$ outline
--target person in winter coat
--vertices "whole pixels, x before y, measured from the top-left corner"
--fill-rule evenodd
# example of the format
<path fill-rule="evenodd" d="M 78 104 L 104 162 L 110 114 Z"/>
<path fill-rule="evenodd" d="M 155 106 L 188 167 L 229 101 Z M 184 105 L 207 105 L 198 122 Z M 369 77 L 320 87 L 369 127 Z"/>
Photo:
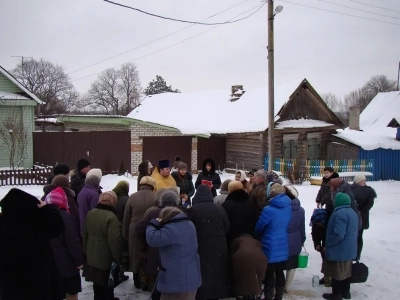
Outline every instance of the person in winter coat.
<path fill-rule="evenodd" d="M 160 189 L 156 194 L 156 197 L 161 194 L 161 198 L 159 203 L 159 207 L 155 209 L 149 208 L 146 212 L 144 217 L 137 222 L 136 228 L 136 232 L 138 239 L 142 242 L 146 244 L 146 229 L 151 220 L 158 218 L 162 209 L 166 207 L 179 207 L 179 196 L 175 192 L 164 189 Z M 146 268 L 148 279 L 149 290 L 153 290 L 157 277 L 158 273 L 159 259 L 159 249 L 156 247 L 152 247 L 147 244 L 146 255 Z M 161 295 L 156 289 L 154 294 L 153 292 L 153 300 L 158 300 Z"/>
<path fill-rule="evenodd" d="M 268 266 L 266 274 L 264 295 L 266 299 L 273 299 L 274 286 L 276 291 L 274 300 L 282 300 L 284 292 L 285 284 L 284 268 L 289 257 L 288 230 L 288 226 L 292 216 L 291 200 L 286 194 L 285 188 L 281 185 L 277 183 L 268 183 L 267 196 L 269 200 L 269 205 L 263 208 L 261 215 L 256 225 L 254 234 L 256 238 L 260 238 L 263 248 L 263 252 L 266 256 L 268 260 Z M 275 275 L 276 280 L 273 279 Z"/>
<path fill-rule="evenodd" d="M 228 186 L 231 181 L 233 180 L 229 179 L 228 179 L 223 182 L 222 182 L 220 190 L 220 195 L 215 196 L 214 199 L 214 203 L 218 205 L 222 205 L 225 201 L 228 195 Z"/>
<path fill-rule="evenodd" d="M 172 187 L 176 188 L 177 187 L 175 179 L 171 176 L 170 171 L 170 164 L 169 160 L 163 160 L 159 161 L 158 165 L 153 171 L 151 177 L 156 180 L 156 185 L 154 190 L 154 194 L 159 188 L 164 188 L 168 189 L 168 188 Z"/>
<path fill-rule="evenodd" d="M 267 185 L 266 176 L 267 176 L 264 170 L 258 170 L 258 171 L 254 173 L 254 182 L 252 188 L 252 190 L 250 196 L 251 201 L 257 206 L 258 217 L 260 216 L 261 212 L 268 202 L 266 193 L 267 189 Z"/>
<path fill-rule="evenodd" d="M 288 226 L 289 248 L 289 258 L 286 264 L 286 270 L 285 293 L 288 293 L 288 288 L 292 281 L 294 277 L 295 271 L 298 267 L 298 257 L 304 244 L 306 240 L 305 225 L 305 210 L 301 206 L 300 200 L 298 198 L 298 193 L 296 189 L 291 185 L 284 186 L 286 191 L 286 195 L 291 199 L 292 217 Z"/>
<path fill-rule="evenodd" d="M 141 190 L 140 189 L 140 183 L 141 179 L 145 176 L 151 176 L 153 170 L 153 166 L 149 160 L 146 160 L 139 164 L 138 171 L 137 187 L 137 191 Z"/>
<path fill-rule="evenodd" d="M 192 179 L 192 175 L 188 172 L 187 171 L 187 166 L 185 163 L 181 162 L 176 166 L 178 171 L 174 172 L 170 175 L 175 179 L 177 187 L 179 188 L 180 192 L 180 196 L 182 203 L 185 207 L 191 206 L 191 198 L 194 194 L 195 191 Z"/>
<path fill-rule="evenodd" d="M 252 235 L 244 234 L 233 240 L 231 245 L 232 269 L 232 277 L 233 279 L 232 284 L 233 292 L 236 296 L 236 300 L 256 300 L 261 299 L 262 289 L 262 281 L 266 273 L 268 262 L 266 257 L 262 251 L 262 247 L 261 243 L 253 238 Z"/>
<path fill-rule="evenodd" d="M 324 175 L 322 179 L 322 183 L 317 195 L 316 199 L 317 207 L 321 207 L 325 205 L 328 206 L 329 204 L 330 208 L 328 209 L 332 210 L 332 205 L 331 207 L 332 202 L 331 197 L 331 191 L 329 183 L 331 179 L 339 178 L 339 174 L 335 172 L 334 171 L 332 167 L 325 167 L 324 170 Z"/>
<path fill-rule="evenodd" d="M 65 175 L 55 175 L 52 180 L 52 184 L 43 186 L 44 196 L 40 199 L 44 202 L 45 197 L 52 191 L 59 187 L 61 187 L 66 195 L 67 197 L 68 205 L 68 209 L 70 214 L 73 218 L 74 221 L 79 231 L 80 225 L 80 219 L 78 207 L 74 198 L 75 196 L 75 192 L 69 188 L 69 178 Z"/>
<path fill-rule="evenodd" d="M 253 202 L 250 199 L 241 182 L 237 181 L 231 181 L 228 186 L 228 190 L 229 194 L 222 206 L 225 210 L 227 214 L 229 221 L 230 225 L 230 229 L 227 235 L 228 250 L 230 248 L 232 240 L 239 237 L 244 234 L 248 234 L 252 235 L 254 232 L 255 225 L 257 221 L 257 208 Z"/>
<path fill-rule="evenodd" d="M 363 231 L 369 229 L 369 212 L 371 208 L 372 208 L 374 204 L 374 200 L 377 196 L 375 190 L 369 186 L 366 185 L 366 177 L 363 175 L 356 175 L 354 178 L 354 182 L 351 186 L 351 190 L 354 195 L 356 202 L 357 202 L 362 221 L 362 225 L 361 230 L 359 230 L 357 242 L 357 260 L 360 260 L 363 247 Z"/>
<path fill-rule="evenodd" d="M 33 196 L 21 190 L 13 188 L 4 196 L 0 203 L 2 211 L 0 215 L 0 299 L 7 300 L 35 300 L 39 299 L 50 300 L 54 299 L 54 295 L 51 294 L 54 277 L 51 269 L 53 264 L 54 258 L 50 244 L 51 240 L 63 233 L 64 229 L 64 224 L 58 208 L 54 205 L 49 205 Z"/>
<path fill-rule="evenodd" d="M 249 183 L 247 180 L 247 178 L 246 173 L 242 170 L 238 170 L 235 174 L 235 180 L 241 182 L 245 190 L 247 191 Z"/>
<path fill-rule="evenodd" d="M 154 179 L 148 176 L 146 176 L 141 179 L 139 191 L 130 196 L 125 208 L 123 224 L 123 238 L 129 241 L 129 271 L 133 273 L 133 279 L 136 288 L 141 288 L 139 276 L 139 264 L 142 253 L 145 250 L 145 246 L 137 237 L 135 229 L 137 222 L 143 217 L 146 210 L 154 205 L 154 195 L 153 191 L 155 187 L 156 183 Z"/>
<path fill-rule="evenodd" d="M 56 265 L 60 278 L 60 294 L 58 299 L 77 300 L 78 298 L 78 293 L 82 291 L 81 282 L 81 277 L 79 271 L 83 266 L 84 262 L 79 231 L 75 221 L 71 215 L 68 208 L 68 202 L 67 197 L 64 191 L 61 187 L 58 187 L 46 195 L 44 202 L 47 204 L 55 204 L 60 210 L 60 214 L 63 220 L 64 226 L 64 232 L 51 240 L 51 246 L 55 260 Z"/>
<path fill-rule="evenodd" d="M 311 233 L 314 246 L 315 250 L 320 253 L 322 260 L 322 265 L 321 272 L 324 274 L 323 278 L 320 279 L 319 284 L 325 284 L 326 287 L 331 287 L 331 279 L 329 276 L 325 276 L 324 271 L 324 270 L 325 250 L 326 231 L 328 218 L 327 215 L 326 210 L 321 208 L 315 209 L 311 218 L 311 224 L 312 228 Z"/>
<path fill-rule="evenodd" d="M 257 171 L 257 169 L 252 169 L 252 170 L 248 172 L 249 181 L 247 191 L 250 196 L 251 194 L 252 189 L 253 187 L 254 182 L 255 184 L 254 178 L 255 180 L 254 175 Z"/>
<path fill-rule="evenodd" d="M 200 258 L 202 281 L 202 286 L 197 290 L 196 300 L 225 298 L 229 297 L 228 262 L 228 254 L 226 236 L 230 229 L 229 220 L 225 210 L 221 206 L 215 205 L 209 186 L 204 185 L 200 185 L 193 199 L 193 206 L 188 209 L 187 213 L 190 219 L 194 224 L 196 228 L 198 247 Z"/>
<path fill-rule="evenodd" d="M 70 183 L 70 187 L 75 193 L 75 198 L 77 201 L 77 198 L 80 192 L 83 188 L 85 184 L 86 174 L 90 171 L 91 167 L 91 165 L 89 161 L 83 158 L 78 161 L 77 165 L 77 169 L 70 172 L 70 179 L 71 177 Z"/>
<path fill-rule="evenodd" d="M 202 183 L 202 180 L 204 180 L 212 182 L 212 186 L 211 190 L 213 197 L 217 196 L 216 190 L 220 188 L 221 184 L 221 180 L 219 175 L 216 171 L 216 165 L 214 160 L 210 159 L 207 159 L 203 161 L 202 166 L 202 171 L 198 176 L 196 180 L 195 185 L 196 191 L 198 188 Z"/>
<path fill-rule="evenodd" d="M 323 294 L 323 298 L 332 300 L 351 299 L 350 290 L 350 280 L 352 269 L 352 260 L 356 257 L 357 249 L 358 217 L 355 211 L 351 207 L 351 198 L 346 194 L 339 192 L 334 199 L 334 211 L 329 220 L 326 236 L 326 251 L 325 274 L 332 277 L 332 293 L 327 294 Z"/>
<path fill-rule="evenodd" d="M 83 246 L 87 259 L 87 268 L 86 281 L 93 282 L 94 299 L 114 300 L 114 288 L 107 285 L 112 263 L 114 261 L 120 261 L 122 257 L 121 237 L 120 224 L 114 210 L 117 201 L 117 197 L 115 193 L 111 191 L 100 194 L 98 205 L 88 213 L 85 226 L 83 241 Z"/>
<path fill-rule="evenodd" d="M 151 220 L 146 230 L 146 239 L 148 244 L 152 247 L 158 247 L 160 252 L 160 271 L 158 279 L 157 288 L 162 294 L 161 300 L 194 300 L 198 288 L 202 282 L 200 270 L 200 266 L 195 226 L 182 211 L 174 207 L 166 207 L 160 213 L 159 218 Z"/>
<path fill-rule="evenodd" d="M 69 166 L 65 164 L 58 164 L 54 167 L 53 171 L 53 175 L 49 177 L 47 183 L 50 185 L 54 177 L 58 175 L 63 175 L 68 176 L 68 175 L 70 172 Z"/>
<path fill-rule="evenodd" d="M 102 173 L 100 169 L 92 169 L 86 174 L 85 184 L 78 196 L 77 200 L 79 209 L 80 220 L 80 224 L 81 228 L 80 229 L 82 237 L 85 226 L 86 217 L 89 211 L 93 209 L 97 206 L 99 198 L 99 192 L 100 182 L 102 177 Z"/>

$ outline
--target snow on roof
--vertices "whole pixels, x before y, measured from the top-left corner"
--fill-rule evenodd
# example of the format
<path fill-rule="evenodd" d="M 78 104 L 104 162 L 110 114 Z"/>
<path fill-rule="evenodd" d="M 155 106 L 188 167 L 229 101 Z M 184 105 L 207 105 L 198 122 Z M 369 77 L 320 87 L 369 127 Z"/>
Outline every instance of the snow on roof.
<path fill-rule="evenodd" d="M 34 121 L 42 122 L 55 123 L 59 123 L 58 119 L 56 118 L 38 118 Z"/>
<path fill-rule="evenodd" d="M 304 128 L 325 127 L 332 126 L 335 124 L 331 124 L 324 121 L 318 120 L 307 119 L 301 118 L 302 119 L 295 120 L 291 120 L 279 122 L 278 123 L 275 128 L 277 129 L 292 128 Z"/>
<path fill-rule="evenodd" d="M 7 71 L 2 67 L 0 65 L 0 72 L 16 85 L 24 92 L 39 104 L 44 104 L 44 102 L 39 99 L 24 86 L 13 76 Z"/>
<path fill-rule="evenodd" d="M 246 91 L 240 99 L 234 102 L 230 101 L 230 97 L 231 93 L 230 89 L 213 91 L 205 91 L 186 93 L 166 93 L 146 97 L 139 107 L 135 108 L 128 116 L 139 120 L 156 123 L 176 128 L 185 134 L 193 134 L 201 132 L 221 134 L 230 133 L 253 132 L 265 131 L 268 127 L 268 87 L 262 87 Z M 275 100 L 274 113 L 276 115 L 299 85 L 299 81 L 292 82 L 275 87 Z"/>
<path fill-rule="evenodd" d="M 387 149 L 400 150 L 400 141 L 395 139 L 397 128 L 389 128 L 387 126 L 393 118 L 400 110 L 400 91 L 395 91 L 395 92 L 379 93 L 371 102 L 360 115 L 360 127 L 361 131 L 350 130 L 348 127 L 344 130 L 338 130 L 339 134 L 335 134 L 335 136 L 359 146 L 365 150 L 374 150 L 380 148 Z"/>
<path fill-rule="evenodd" d="M 30 99 L 24 96 L 14 93 L 12 93 L 0 91 L 0 99 L 7 100 L 30 100 Z"/>

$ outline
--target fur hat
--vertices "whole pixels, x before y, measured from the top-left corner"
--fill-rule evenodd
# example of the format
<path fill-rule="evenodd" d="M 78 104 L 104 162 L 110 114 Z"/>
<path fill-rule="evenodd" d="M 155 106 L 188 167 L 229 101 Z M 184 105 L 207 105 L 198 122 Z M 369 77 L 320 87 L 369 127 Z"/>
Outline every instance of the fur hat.
<path fill-rule="evenodd" d="M 184 162 L 179 162 L 179 164 L 177 166 L 178 171 L 179 171 L 183 169 L 187 170 L 187 164 L 183 163 Z"/>
<path fill-rule="evenodd" d="M 79 171 L 86 167 L 90 166 L 92 164 L 89 161 L 83 158 L 79 160 L 78 161 L 77 166 L 77 170 Z"/>
<path fill-rule="evenodd" d="M 98 202 L 100 204 L 112 207 L 116 207 L 115 206 L 117 202 L 117 197 L 116 193 L 112 191 L 107 191 L 109 192 L 105 192 L 101 194 L 100 194 Z"/>
<path fill-rule="evenodd" d="M 353 182 L 357 184 L 358 184 L 362 181 L 366 181 L 367 180 L 365 176 L 361 174 L 356 174 L 358 175 L 354 176 Z"/>
<path fill-rule="evenodd" d="M 161 169 L 168 168 L 170 167 L 170 163 L 169 160 L 160 160 L 158 163 L 158 167 Z"/>
<path fill-rule="evenodd" d="M 88 184 L 90 184 L 96 187 L 99 187 L 102 177 L 102 173 L 101 169 L 97 169 L 96 168 L 89 170 L 89 171 L 86 175 L 85 183 Z"/>
<path fill-rule="evenodd" d="M 53 204 L 57 206 L 61 209 L 63 209 L 69 212 L 68 206 L 68 202 L 67 197 L 64 191 L 61 187 L 57 187 L 57 188 L 53 190 L 45 197 L 44 202 L 47 204 Z"/>
<path fill-rule="evenodd" d="M 161 201 L 160 206 L 163 207 L 172 206 L 176 207 L 178 206 L 180 201 L 178 193 L 171 190 L 167 190 L 161 197 Z"/>
<path fill-rule="evenodd" d="M 273 198 L 278 195 L 281 194 L 286 194 L 286 190 L 285 189 L 281 184 L 277 183 L 274 183 L 272 182 L 268 184 L 267 191 L 267 197 L 268 199 Z"/>
<path fill-rule="evenodd" d="M 63 164 L 58 164 L 54 167 L 53 172 L 53 174 L 56 175 L 62 174 L 63 175 L 68 175 L 70 171 L 70 170 L 68 166 L 69 165 Z"/>
<path fill-rule="evenodd" d="M 297 190 L 294 186 L 290 185 L 285 185 L 284 187 L 286 191 L 286 194 L 291 200 L 296 199 L 298 198 L 299 194 Z"/>
<path fill-rule="evenodd" d="M 159 215 L 159 218 L 162 219 L 162 223 L 164 223 L 170 220 L 176 216 L 180 214 L 182 214 L 182 212 L 179 208 L 175 207 L 166 207 L 162 209 Z"/>
<path fill-rule="evenodd" d="M 223 182 L 222 183 L 220 188 L 220 192 L 227 192 L 228 190 L 229 183 L 232 182 L 232 179 L 227 179 Z"/>
<path fill-rule="evenodd" d="M 329 185 L 334 189 L 336 190 L 344 181 L 344 179 L 342 178 L 333 178 L 335 179 L 331 179 L 329 182 Z"/>
<path fill-rule="evenodd" d="M 119 181 L 113 190 L 116 194 L 117 196 L 128 195 L 129 193 L 129 182 L 122 180 L 123 181 Z"/>
<path fill-rule="evenodd" d="M 156 185 L 156 180 L 153 178 L 149 176 L 145 176 L 143 177 L 142 177 L 140 181 L 140 185 L 145 185 L 152 186 L 153 188 L 153 190 Z"/>
<path fill-rule="evenodd" d="M 228 192 L 229 194 L 233 192 L 238 190 L 242 190 L 244 189 L 243 184 L 239 181 L 233 180 L 235 181 L 231 181 L 228 185 Z"/>
<path fill-rule="evenodd" d="M 56 176 L 52 179 L 51 185 L 61 187 L 69 188 L 69 178 L 66 176 L 61 174 Z"/>

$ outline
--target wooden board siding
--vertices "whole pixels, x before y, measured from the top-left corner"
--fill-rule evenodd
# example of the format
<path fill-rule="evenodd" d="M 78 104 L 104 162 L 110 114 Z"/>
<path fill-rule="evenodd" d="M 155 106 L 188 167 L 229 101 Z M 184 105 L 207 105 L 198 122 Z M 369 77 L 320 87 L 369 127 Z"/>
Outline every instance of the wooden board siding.
<path fill-rule="evenodd" d="M 89 160 L 93 168 L 99 168 L 107 172 L 114 172 L 118 171 L 122 161 L 126 170 L 130 171 L 131 167 L 131 142 L 130 131 L 108 132 L 97 131 L 99 132 L 33 132 L 33 155 L 35 163 L 53 166 L 57 163 L 66 163 L 72 169 L 76 168 L 77 161 L 81 158 L 85 158 Z"/>
<path fill-rule="evenodd" d="M 335 136 L 330 135 L 327 141 L 327 159 L 359 159 L 359 153 L 360 147 L 357 146 L 349 142 L 343 140 Z"/>
<path fill-rule="evenodd" d="M 187 170 L 190 171 L 192 170 L 191 162 L 192 144 L 192 136 L 174 136 L 172 137 L 158 136 L 156 137 L 143 137 L 143 160 L 150 160 L 153 165 L 156 166 L 159 160 L 169 159 L 172 167 L 176 156 L 178 155 L 182 157 L 182 159 L 187 165 Z"/>
<path fill-rule="evenodd" d="M 210 158 L 214 160 L 219 170 L 224 170 L 226 163 L 226 142 L 224 137 L 215 137 L 211 136 L 210 138 L 203 138 L 199 137 L 197 141 L 197 170 L 202 170 L 202 163 L 205 159 Z"/>
<path fill-rule="evenodd" d="M 228 134 L 226 137 L 226 167 L 233 169 L 243 169 L 247 171 L 256 168 L 258 169 L 262 167 L 263 161 L 265 154 L 262 153 L 262 148 L 261 144 L 263 139 L 261 133 L 252 133 L 250 134 Z"/>

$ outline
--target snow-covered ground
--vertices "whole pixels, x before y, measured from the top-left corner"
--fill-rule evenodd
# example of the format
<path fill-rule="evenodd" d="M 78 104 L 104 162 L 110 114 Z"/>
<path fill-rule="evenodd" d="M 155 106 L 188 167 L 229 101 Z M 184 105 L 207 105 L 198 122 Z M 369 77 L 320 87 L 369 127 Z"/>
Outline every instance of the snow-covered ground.
<path fill-rule="evenodd" d="M 397 230 L 400 226 L 400 219 L 398 215 L 398 204 L 400 192 L 400 181 L 387 181 L 385 182 L 370 182 L 369 184 L 376 190 L 378 197 L 371 212 L 370 229 L 364 232 L 364 248 L 362 258 L 362 262 L 366 263 L 370 272 L 368 282 L 364 284 L 356 284 L 351 286 L 352 299 L 400 299 L 400 287 L 397 282 L 400 275 L 400 261 L 396 255 L 400 248 L 400 235 Z M 311 237 L 311 228 L 307 225 L 315 206 L 315 197 L 319 187 L 305 183 L 301 186 L 296 186 L 300 194 L 300 199 L 306 211 L 306 218 L 307 240 L 305 245 L 307 250 L 310 254 L 308 268 L 298 270 L 291 286 L 291 291 L 289 295 L 285 295 L 285 299 L 299 300 L 304 299 L 322 299 L 321 295 L 325 292 L 330 292 L 330 289 L 322 286 L 316 288 L 312 288 L 312 275 L 320 275 L 321 259 L 319 254 L 313 248 Z M 150 293 L 136 290 L 131 279 L 116 287 L 115 294 L 122 300 L 135 299 L 144 300 L 149 298 Z M 108 175 L 103 177 L 101 184 L 104 190 L 111 190 L 119 180 L 127 180 L 131 183 L 130 193 L 136 191 L 136 177 L 119 177 L 115 175 Z M 93 299 L 91 284 L 83 281 L 83 290 L 78 299 L 85 300 Z M 42 197 L 42 186 L 20 186 L 20 188 L 37 197 Z M 0 187 L 0 200 L 13 187 Z M 222 179 L 233 178 L 233 174 L 223 174 Z"/>

